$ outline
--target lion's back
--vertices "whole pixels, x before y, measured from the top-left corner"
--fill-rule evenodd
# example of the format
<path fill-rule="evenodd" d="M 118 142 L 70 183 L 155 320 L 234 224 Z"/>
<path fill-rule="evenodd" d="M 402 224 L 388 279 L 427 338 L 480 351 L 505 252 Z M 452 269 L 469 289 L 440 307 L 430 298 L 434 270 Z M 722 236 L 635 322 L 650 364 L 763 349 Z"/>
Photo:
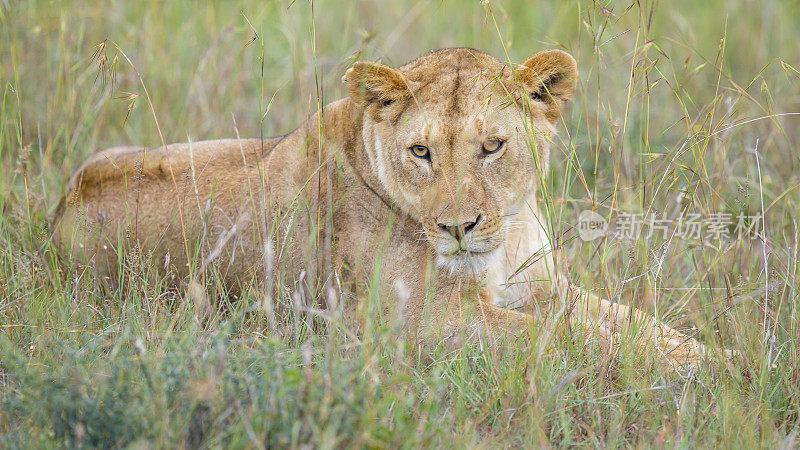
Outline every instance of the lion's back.
<path fill-rule="evenodd" d="M 159 253 L 172 255 L 171 260 L 182 268 L 187 265 L 185 247 L 187 242 L 203 236 L 207 239 L 221 232 L 213 230 L 226 224 L 230 227 L 247 207 L 243 202 L 259 189 L 257 174 L 264 155 L 272 149 L 279 138 L 218 140 L 169 145 L 165 147 L 149 148 L 132 146 L 111 148 L 91 155 L 73 174 L 67 184 L 67 191 L 56 211 L 52 225 L 55 243 L 74 260 L 95 265 L 105 271 L 115 271 L 118 244 L 135 242 L 145 248 L 158 249 Z"/>

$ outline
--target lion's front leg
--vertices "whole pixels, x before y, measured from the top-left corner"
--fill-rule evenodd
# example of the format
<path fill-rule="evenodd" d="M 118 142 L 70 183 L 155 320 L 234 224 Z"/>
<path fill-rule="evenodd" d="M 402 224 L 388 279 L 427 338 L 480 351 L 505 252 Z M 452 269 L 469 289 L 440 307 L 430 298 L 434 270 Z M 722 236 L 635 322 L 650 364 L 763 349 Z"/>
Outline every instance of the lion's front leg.
<path fill-rule="evenodd" d="M 496 306 L 497 299 L 493 290 L 487 287 L 483 287 L 479 292 L 477 313 L 477 317 L 480 323 L 484 324 L 493 334 L 506 336 L 511 335 L 518 335 L 529 330 L 534 319 L 533 315 L 521 313 L 516 311 Z"/>
<path fill-rule="evenodd" d="M 530 329 L 532 316 L 495 306 L 493 292 L 481 284 L 476 283 L 466 286 L 460 283 L 455 283 L 437 290 L 437 295 L 428 297 L 418 316 L 416 326 L 418 341 L 426 343 L 435 347 L 445 345 L 450 348 L 458 348 L 469 342 L 478 342 L 492 344 L 512 341 Z"/>
<path fill-rule="evenodd" d="M 669 363 L 680 367 L 699 363 L 712 356 L 704 345 L 692 337 L 678 331 L 661 322 L 654 316 L 638 309 L 607 300 L 588 292 L 580 291 L 576 297 L 572 308 L 568 315 L 571 325 L 586 326 L 601 330 L 606 339 L 612 339 L 618 338 L 625 333 L 635 333 L 637 348 L 653 348 L 657 354 Z"/>

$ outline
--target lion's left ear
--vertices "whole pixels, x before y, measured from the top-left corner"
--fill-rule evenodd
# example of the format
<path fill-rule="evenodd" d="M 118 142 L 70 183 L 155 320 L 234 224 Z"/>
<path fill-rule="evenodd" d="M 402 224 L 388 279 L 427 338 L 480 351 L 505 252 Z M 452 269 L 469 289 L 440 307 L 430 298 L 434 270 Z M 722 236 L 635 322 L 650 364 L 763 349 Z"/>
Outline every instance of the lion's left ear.
<path fill-rule="evenodd" d="M 553 123 L 561 116 L 565 103 L 573 97 L 577 80 L 577 65 L 575 59 L 569 54 L 560 50 L 546 50 L 538 53 L 529 58 L 520 68 L 514 71 L 515 80 L 521 84 L 531 100 L 545 103 L 547 107 L 546 117 Z"/>

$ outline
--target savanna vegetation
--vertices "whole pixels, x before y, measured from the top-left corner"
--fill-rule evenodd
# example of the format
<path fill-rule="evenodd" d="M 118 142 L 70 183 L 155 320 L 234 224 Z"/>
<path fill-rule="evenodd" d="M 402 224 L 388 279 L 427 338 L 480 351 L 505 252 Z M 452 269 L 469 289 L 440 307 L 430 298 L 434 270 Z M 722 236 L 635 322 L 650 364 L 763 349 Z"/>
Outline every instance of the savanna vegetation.
<path fill-rule="evenodd" d="M 12 1 L 0 2 L 0 448 L 92 447 L 380 447 L 702 446 L 791 448 L 800 445 L 800 308 L 797 212 L 800 208 L 800 34 L 796 27 L 800 4 L 775 0 L 677 1 L 319 1 Z M 643 309 L 714 347 L 737 352 L 729 362 L 673 370 L 623 344 L 611 356 L 576 345 L 568 333 L 543 333 L 504 350 L 473 345 L 418 357 L 376 320 L 355 334 L 335 311 L 300 308 L 286 289 L 276 300 L 284 312 L 276 326 L 266 319 L 258 291 L 245 289 L 235 299 L 213 282 L 174 290 L 139 253 L 120 253 L 123 283 L 109 291 L 90 270 L 65 263 L 49 237 L 48 221 L 65 190 L 67 176 L 91 153 L 110 146 L 275 135 L 291 131 L 323 104 L 347 95 L 340 77 L 355 60 L 376 60 L 396 67 L 428 50 L 451 46 L 472 46 L 514 64 L 541 49 L 562 48 L 577 57 L 580 74 L 577 95 L 560 124 L 540 201 L 564 270 L 576 284 Z M 608 232 L 594 240 L 581 239 L 579 217 L 590 209 L 609 222 Z M 638 219 L 641 233 L 625 233 Z M 686 228 L 688 222 L 701 223 L 698 233 Z"/>

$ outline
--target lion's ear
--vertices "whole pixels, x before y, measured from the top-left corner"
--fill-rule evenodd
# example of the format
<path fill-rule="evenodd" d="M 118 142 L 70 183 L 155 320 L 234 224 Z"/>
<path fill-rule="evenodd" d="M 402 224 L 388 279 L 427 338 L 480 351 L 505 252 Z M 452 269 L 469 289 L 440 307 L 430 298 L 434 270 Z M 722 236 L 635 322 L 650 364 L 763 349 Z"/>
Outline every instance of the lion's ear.
<path fill-rule="evenodd" d="M 399 71 L 379 63 L 363 62 L 356 62 L 346 73 L 342 80 L 346 82 L 350 97 L 356 103 L 363 108 L 372 102 L 378 102 L 382 106 L 386 106 L 409 95 L 409 83 L 403 74 Z"/>
<path fill-rule="evenodd" d="M 573 97 L 577 79 L 577 65 L 575 59 L 569 54 L 560 50 L 546 50 L 538 53 L 529 58 L 520 68 L 514 71 L 515 80 L 521 84 L 531 100 L 545 103 L 547 107 L 547 118 L 553 123 L 561 116 L 565 103 Z"/>

